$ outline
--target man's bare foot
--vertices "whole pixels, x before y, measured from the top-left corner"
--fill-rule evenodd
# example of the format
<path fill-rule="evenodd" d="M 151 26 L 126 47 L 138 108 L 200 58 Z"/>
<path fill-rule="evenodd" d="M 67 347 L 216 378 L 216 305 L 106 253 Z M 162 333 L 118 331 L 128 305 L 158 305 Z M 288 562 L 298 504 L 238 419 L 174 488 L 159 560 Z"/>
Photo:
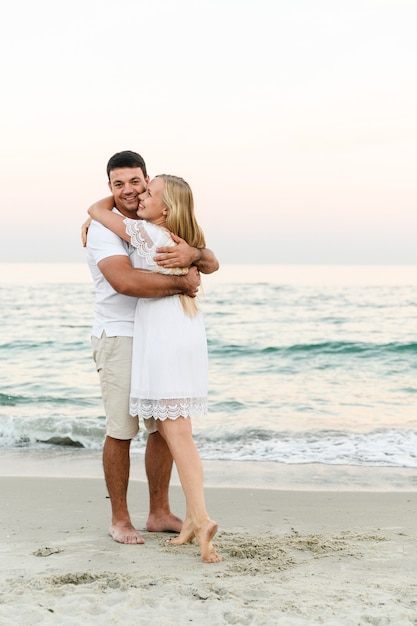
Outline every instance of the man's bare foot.
<path fill-rule="evenodd" d="M 216 551 L 212 544 L 212 539 L 216 533 L 218 528 L 217 523 L 209 519 L 200 529 L 195 531 L 195 536 L 200 548 L 202 560 L 208 563 L 220 562 L 222 558 Z"/>
<path fill-rule="evenodd" d="M 123 522 L 119 522 L 111 525 L 109 529 L 109 534 L 113 539 L 115 541 L 119 543 L 135 545 L 140 544 L 144 544 L 145 542 L 143 538 L 139 532 L 129 523 Z"/>
<path fill-rule="evenodd" d="M 180 532 L 182 528 L 182 520 L 176 516 L 172 512 L 167 514 L 159 515 L 149 514 L 146 525 L 146 530 L 149 532 Z"/>

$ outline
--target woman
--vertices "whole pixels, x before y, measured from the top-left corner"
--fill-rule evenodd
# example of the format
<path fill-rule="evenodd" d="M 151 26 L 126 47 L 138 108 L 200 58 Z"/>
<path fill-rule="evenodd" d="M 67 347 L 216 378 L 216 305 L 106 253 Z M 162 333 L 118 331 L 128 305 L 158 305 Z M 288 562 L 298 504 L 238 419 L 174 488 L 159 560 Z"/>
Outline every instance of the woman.
<path fill-rule="evenodd" d="M 158 430 L 167 442 L 175 462 L 186 499 L 186 517 L 179 536 L 169 542 L 175 544 L 185 544 L 196 538 L 200 548 L 202 559 L 206 562 L 217 562 L 222 559 L 211 544 L 218 524 L 209 518 L 205 505 L 201 459 L 192 437 L 191 416 L 205 415 L 207 411 L 207 344 L 203 317 L 192 298 L 177 295 L 161 298 L 140 298 L 137 303 L 133 346 L 130 413 L 148 420 L 155 420 Z M 205 246 L 204 235 L 195 218 L 192 192 L 188 184 L 181 178 L 169 175 L 160 175 L 150 182 L 146 191 L 141 195 L 137 213 L 139 220 L 125 218 L 112 212 L 113 198 L 98 202 L 89 209 L 90 216 L 136 247 L 138 253 L 134 258 L 135 267 L 168 273 L 185 273 L 187 269 L 168 270 L 160 267 L 153 260 L 157 248 L 175 244 L 170 236 L 170 231 L 185 240 L 189 245 L 201 248 Z"/>

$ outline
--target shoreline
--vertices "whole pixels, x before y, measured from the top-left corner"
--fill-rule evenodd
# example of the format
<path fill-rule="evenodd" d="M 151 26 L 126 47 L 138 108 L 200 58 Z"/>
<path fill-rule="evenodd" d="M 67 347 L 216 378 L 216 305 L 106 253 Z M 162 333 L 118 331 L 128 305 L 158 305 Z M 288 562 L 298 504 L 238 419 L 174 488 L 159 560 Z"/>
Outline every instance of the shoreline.
<path fill-rule="evenodd" d="M 261 461 L 231 461 L 203 460 L 205 487 L 266 489 L 284 491 L 367 491 L 376 492 L 393 491 L 408 492 L 417 491 L 417 471 L 413 468 L 379 467 L 313 464 L 293 465 Z M 0 457 L 0 477 L 22 477 L 26 476 L 49 477 L 98 478 L 103 479 L 101 451 L 57 449 L 2 449 Z M 131 456 L 131 481 L 146 482 L 143 453 L 133 452 Z M 181 485 L 174 465 L 171 483 L 174 487 Z"/>
<path fill-rule="evenodd" d="M 145 545 L 133 546 L 117 544 L 107 534 L 110 508 L 103 479 L 82 477 L 0 476 L 0 489 L 3 504 L 0 519 L 0 624 L 67 624 L 98 625 L 115 623 L 178 626 L 194 623 L 203 626 L 236 624 L 266 626 L 279 623 L 285 626 L 352 626 L 365 623 L 415 625 L 417 548 L 415 514 L 417 506 L 417 492 L 315 491 L 206 487 L 207 509 L 220 528 L 213 542 L 223 558 L 222 563 L 206 564 L 200 560 L 196 545 L 173 546 L 167 545 L 167 534 L 144 532 L 148 503 L 147 485 L 132 479 L 128 496 L 132 519 L 145 538 Z M 184 502 L 181 488 L 172 485 L 170 492 L 171 508 L 177 514 L 184 515 Z"/>

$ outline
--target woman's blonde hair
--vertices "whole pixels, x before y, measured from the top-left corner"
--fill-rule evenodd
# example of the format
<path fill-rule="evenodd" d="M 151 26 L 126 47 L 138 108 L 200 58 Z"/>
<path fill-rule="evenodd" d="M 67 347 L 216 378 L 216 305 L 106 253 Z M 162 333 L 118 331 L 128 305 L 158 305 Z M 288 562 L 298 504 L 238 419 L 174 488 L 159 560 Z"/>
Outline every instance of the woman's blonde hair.
<path fill-rule="evenodd" d="M 168 209 L 168 213 L 165 226 L 171 232 L 185 240 L 191 247 L 204 248 L 206 244 L 204 234 L 196 219 L 194 211 L 194 201 L 192 191 L 189 185 L 183 178 L 171 175 L 161 174 L 156 177 L 163 179 L 165 184 L 162 195 L 162 201 Z M 185 312 L 190 315 L 195 315 L 197 308 L 194 298 L 184 295 L 180 296 Z"/>

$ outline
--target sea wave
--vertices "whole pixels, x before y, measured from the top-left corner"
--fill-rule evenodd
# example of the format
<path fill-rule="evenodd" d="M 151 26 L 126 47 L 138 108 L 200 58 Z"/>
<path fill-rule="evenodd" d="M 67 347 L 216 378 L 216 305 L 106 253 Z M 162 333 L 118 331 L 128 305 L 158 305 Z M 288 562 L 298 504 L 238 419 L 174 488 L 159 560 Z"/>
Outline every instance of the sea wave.
<path fill-rule="evenodd" d="M 194 437 L 202 458 L 209 460 L 264 461 L 292 464 L 320 463 L 334 465 L 369 466 L 417 468 L 417 429 L 378 429 L 367 432 L 355 432 L 339 430 L 317 429 L 303 432 L 277 431 L 255 428 L 243 428 L 229 432 L 223 432 L 210 429 L 206 432 L 197 430 Z M 101 450 L 105 435 L 104 419 L 100 420 L 84 418 L 77 420 L 57 415 L 52 415 L 36 419 L 24 419 L 11 416 L 0 418 L 0 448 L 44 448 L 77 447 L 92 450 Z M 146 435 L 143 429 L 132 443 L 132 450 L 143 452 L 146 444 Z"/>
<path fill-rule="evenodd" d="M 24 405 L 44 406 L 50 404 L 51 406 L 60 405 L 65 407 L 70 406 L 92 406 L 94 401 L 84 396 L 67 395 L 59 396 L 60 395 L 38 394 L 35 393 L 31 395 L 27 393 L 27 386 L 25 394 L 12 394 L 0 393 L 0 406 L 7 407 L 14 407 Z"/>
<path fill-rule="evenodd" d="M 409 343 L 392 342 L 388 343 L 357 342 L 339 341 L 335 341 L 304 343 L 288 345 L 274 346 L 243 345 L 233 344 L 223 344 L 219 341 L 212 340 L 209 344 L 210 352 L 211 356 L 262 356 L 275 354 L 279 355 L 288 356 L 292 354 L 321 355 L 326 355 L 333 354 L 342 356 L 345 355 L 361 355 L 382 357 L 385 353 L 391 355 L 397 354 L 402 355 L 406 354 L 417 355 L 417 343 L 413 342 Z"/>
<path fill-rule="evenodd" d="M 205 459 L 273 461 L 288 464 L 299 464 L 318 463 L 334 465 L 369 466 L 402 467 L 417 468 L 417 429 L 379 429 L 364 433 L 318 429 L 300 433 L 284 432 L 272 432 L 248 429 L 245 434 L 236 432 L 217 440 L 201 440 L 197 434 L 196 439 Z"/>
<path fill-rule="evenodd" d="M 92 450 L 100 449 L 105 435 L 105 427 L 104 420 L 83 417 L 82 419 L 71 418 L 61 415 L 52 413 L 46 416 L 38 417 L 26 417 L 10 415 L 0 417 L 0 448 L 26 447 L 31 448 L 66 446 L 86 448 Z"/>

